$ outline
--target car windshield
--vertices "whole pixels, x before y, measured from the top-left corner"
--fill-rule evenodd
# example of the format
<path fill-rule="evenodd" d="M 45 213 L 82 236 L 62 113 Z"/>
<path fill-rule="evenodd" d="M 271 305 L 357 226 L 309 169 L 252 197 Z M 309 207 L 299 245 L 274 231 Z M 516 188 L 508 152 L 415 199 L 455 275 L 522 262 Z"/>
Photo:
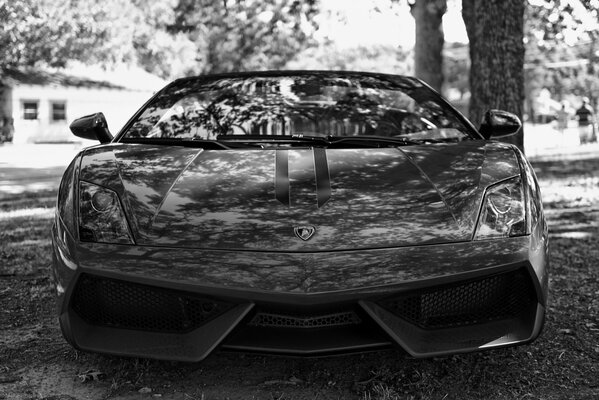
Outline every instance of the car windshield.
<path fill-rule="evenodd" d="M 262 141 L 273 139 L 326 138 L 330 140 L 349 137 L 368 141 L 368 137 L 405 139 L 405 143 L 459 141 L 475 137 L 462 118 L 435 93 L 416 79 L 396 76 L 343 73 L 302 73 L 285 75 L 222 76 L 190 78 L 176 81 L 158 94 L 125 131 L 123 138 L 137 141 L 165 139 L 183 140 Z"/>

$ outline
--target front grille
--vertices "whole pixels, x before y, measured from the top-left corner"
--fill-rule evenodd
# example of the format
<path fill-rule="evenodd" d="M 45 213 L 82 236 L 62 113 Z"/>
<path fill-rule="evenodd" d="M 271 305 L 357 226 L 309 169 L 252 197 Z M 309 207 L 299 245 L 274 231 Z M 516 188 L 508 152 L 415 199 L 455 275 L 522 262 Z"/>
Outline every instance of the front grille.
<path fill-rule="evenodd" d="M 249 326 L 284 328 L 322 328 L 339 326 L 356 325 L 362 322 L 358 315 L 353 311 L 344 311 L 342 312 L 330 313 L 318 315 L 304 316 L 265 312 L 258 312 L 250 322 Z"/>
<path fill-rule="evenodd" d="M 119 328 L 174 333 L 184 333 L 197 328 L 215 317 L 224 313 L 232 308 L 233 304 L 203 297 L 193 293 L 179 291 L 84 274 L 79 279 L 75 287 L 71 300 L 71 307 L 81 318 L 89 324 Z"/>
<path fill-rule="evenodd" d="M 379 303 L 382 307 L 401 318 L 424 329 L 438 329 L 477 324 L 508 318 L 515 318 L 530 309 L 531 304 L 536 302 L 535 290 L 529 275 L 524 269 L 508 273 L 451 285 L 421 290 L 417 292 L 384 300 Z"/>

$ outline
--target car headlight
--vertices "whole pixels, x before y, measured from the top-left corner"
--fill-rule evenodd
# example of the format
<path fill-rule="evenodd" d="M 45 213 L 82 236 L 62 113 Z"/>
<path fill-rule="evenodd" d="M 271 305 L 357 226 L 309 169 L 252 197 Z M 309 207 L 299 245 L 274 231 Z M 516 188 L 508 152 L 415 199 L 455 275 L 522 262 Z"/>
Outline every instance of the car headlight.
<path fill-rule="evenodd" d="M 483 206 L 479 218 L 474 240 L 510 237 L 522 235 L 526 234 L 526 212 L 521 181 L 520 177 L 515 177 L 492 186 L 487 189 L 483 201 Z"/>
<path fill-rule="evenodd" d="M 79 236 L 81 241 L 110 243 L 129 244 L 133 243 L 132 237 L 121 205 L 117 194 L 112 190 L 93 184 L 81 181 L 79 185 Z"/>

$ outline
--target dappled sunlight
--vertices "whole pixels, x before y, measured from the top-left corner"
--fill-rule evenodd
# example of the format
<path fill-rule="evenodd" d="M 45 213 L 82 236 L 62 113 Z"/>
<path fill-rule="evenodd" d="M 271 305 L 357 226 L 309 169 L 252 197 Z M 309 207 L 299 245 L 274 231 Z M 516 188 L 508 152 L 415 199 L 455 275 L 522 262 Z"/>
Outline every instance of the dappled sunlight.
<path fill-rule="evenodd" d="M 54 217 L 55 212 L 55 208 L 31 208 L 19 209 L 7 211 L 0 211 L 0 221 L 8 221 L 19 218 L 41 219 L 50 219 Z"/>
<path fill-rule="evenodd" d="M 421 146 L 417 155 L 412 147 L 403 153 L 393 149 L 331 149 L 326 152 L 330 171 L 332 197 L 323 208 L 318 205 L 312 150 L 289 150 L 288 161 L 290 188 L 290 204 L 282 204 L 274 197 L 275 150 L 204 151 L 191 162 L 195 152 L 173 154 L 166 158 L 155 155 L 150 162 L 136 164 L 127 160 L 132 157 L 122 150 L 117 153 L 128 200 L 138 225 L 138 243 L 156 243 L 182 246 L 223 247 L 280 248 L 323 249 L 380 246 L 438 241 L 442 238 L 466 239 L 471 233 L 476 210 L 465 206 L 469 197 L 481 195 L 477 188 L 484 149 L 472 142 L 465 142 L 453 150 L 452 157 L 442 155 L 437 146 Z M 297 224 L 315 225 L 318 220 L 318 232 L 310 243 L 297 242 L 291 228 Z M 120 183 L 102 171 L 86 179 L 117 189 Z M 431 158 L 437 158 L 436 168 L 421 171 L 412 164 L 424 165 Z M 87 177 L 87 165 L 97 165 L 84 158 L 82 176 Z M 499 178 L 514 175 L 512 171 L 500 170 Z M 470 181 L 476 190 L 462 190 Z M 151 195 L 147 201 L 141 201 L 146 194 Z M 98 153 L 93 156 L 99 160 L 103 156 Z M 161 179 L 156 179 L 156 172 L 161 172 Z M 109 171 L 111 163 L 107 162 L 105 168 Z M 361 228 L 356 228 L 358 220 Z"/>
<path fill-rule="evenodd" d="M 579 135 L 578 127 L 571 125 L 562 132 L 558 131 L 556 123 L 547 124 L 536 124 L 524 123 L 524 148 L 528 157 L 557 157 L 569 159 L 573 157 L 577 158 L 581 156 L 588 157 L 595 157 L 599 152 L 599 143 L 589 143 L 581 145 Z"/>
<path fill-rule="evenodd" d="M 563 133 L 558 131 L 555 123 L 545 124 L 536 124 L 524 123 L 524 146 L 527 154 L 532 155 L 543 154 L 555 149 L 574 148 L 579 146 L 578 128 L 573 127 L 565 130 Z"/>
<path fill-rule="evenodd" d="M 536 161 L 532 163 L 539 179 L 545 212 L 548 222 L 551 238 L 560 241 L 572 239 L 578 241 L 588 240 L 596 236 L 599 229 L 597 222 L 599 218 L 599 158 L 596 154 L 594 158 L 585 157 L 568 160 L 559 158 Z"/>
<path fill-rule="evenodd" d="M 599 206 L 599 151 L 594 158 L 585 158 L 566 160 L 562 159 L 544 160 L 533 160 L 532 164 L 539 180 L 544 205 L 550 215 L 552 209 L 565 209 L 585 207 L 597 210 Z"/>
<path fill-rule="evenodd" d="M 51 240 L 49 238 L 47 239 L 35 239 L 33 240 L 29 239 L 17 242 L 13 242 L 6 244 L 6 248 L 18 247 L 33 246 L 39 247 L 44 246 L 48 246 L 51 244 Z"/>
<path fill-rule="evenodd" d="M 582 232 L 576 231 L 574 232 L 564 232 L 552 234 L 552 237 L 564 238 L 575 239 L 583 239 L 591 237 L 593 234 L 589 232 Z"/>
<path fill-rule="evenodd" d="M 543 200 L 546 205 L 553 207 L 582 207 L 595 205 L 599 207 L 599 177 L 582 177 L 571 179 L 554 179 L 547 181 L 543 181 L 541 184 Z"/>
<path fill-rule="evenodd" d="M 7 167 L 3 160 L 0 158 L 0 200 L 2 203 L 2 208 L 10 208 L 25 207 L 24 201 L 31 204 L 33 199 L 53 197 L 55 199 L 56 192 L 58 188 L 60 180 L 65 168 L 61 166 L 45 168 L 19 167 Z M 64 160 L 65 165 L 71 160 Z M 0 150 L 0 157 L 4 155 Z M 23 159 L 28 159 L 24 155 Z M 35 164 L 32 160 L 31 164 Z"/>
<path fill-rule="evenodd" d="M 506 240 L 491 240 L 457 243 L 446 246 L 417 246 L 359 251 L 307 252 L 264 252 L 220 251 L 144 246 L 117 246 L 102 244 L 89 245 L 81 255 L 88 267 L 99 268 L 103 271 L 179 281 L 190 284 L 238 287 L 294 293 L 311 293 L 333 291 L 342 289 L 372 287 L 396 283 L 400 281 L 412 281 L 494 266 L 504 262 L 515 262 L 528 252 L 529 238 L 519 237 Z M 106 253 L 111 253 L 111 263 L 106 263 Z M 425 257 L 429 261 L 425 267 L 421 262 Z M 452 251 L 453 257 L 447 257 L 447 250 Z"/>
<path fill-rule="evenodd" d="M 36 182 L 20 184 L 17 184 L 13 181 L 0 181 L 0 198 L 5 197 L 4 194 L 12 195 L 26 193 L 33 193 L 55 189 L 57 186 L 57 182 Z"/>
<path fill-rule="evenodd" d="M 70 143 L 66 144 L 24 144 L 0 146 L 0 168 L 22 168 L 43 170 L 64 169 L 74 157 L 82 149 L 83 143 Z"/>
<path fill-rule="evenodd" d="M 598 230 L 597 221 L 599 218 L 599 206 L 594 209 L 590 207 L 585 208 L 547 209 L 546 214 L 550 230 L 550 234 L 552 238 L 584 239 L 596 235 Z"/>

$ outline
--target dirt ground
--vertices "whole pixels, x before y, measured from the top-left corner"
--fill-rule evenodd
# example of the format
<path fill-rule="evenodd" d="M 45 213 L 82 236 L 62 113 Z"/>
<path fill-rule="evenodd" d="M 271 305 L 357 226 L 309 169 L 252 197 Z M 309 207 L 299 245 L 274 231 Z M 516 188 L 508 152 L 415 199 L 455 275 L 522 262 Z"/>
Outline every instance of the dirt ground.
<path fill-rule="evenodd" d="M 75 351 L 62 338 L 55 318 L 53 289 L 49 271 L 50 255 L 49 232 L 59 176 L 64 167 L 43 165 L 37 168 L 25 168 L 0 162 L 0 399 L 174 399 L 178 400 L 231 399 L 474 399 L 487 398 L 510 399 L 598 399 L 599 392 L 599 154 L 582 160 L 537 159 L 533 163 L 541 184 L 551 235 L 551 263 L 550 298 L 546 325 L 541 337 L 531 345 L 479 353 L 422 360 L 415 360 L 398 351 L 387 351 L 357 355 L 312 359 L 265 356 L 217 352 L 201 363 L 188 364 L 102 356 Z"/>

